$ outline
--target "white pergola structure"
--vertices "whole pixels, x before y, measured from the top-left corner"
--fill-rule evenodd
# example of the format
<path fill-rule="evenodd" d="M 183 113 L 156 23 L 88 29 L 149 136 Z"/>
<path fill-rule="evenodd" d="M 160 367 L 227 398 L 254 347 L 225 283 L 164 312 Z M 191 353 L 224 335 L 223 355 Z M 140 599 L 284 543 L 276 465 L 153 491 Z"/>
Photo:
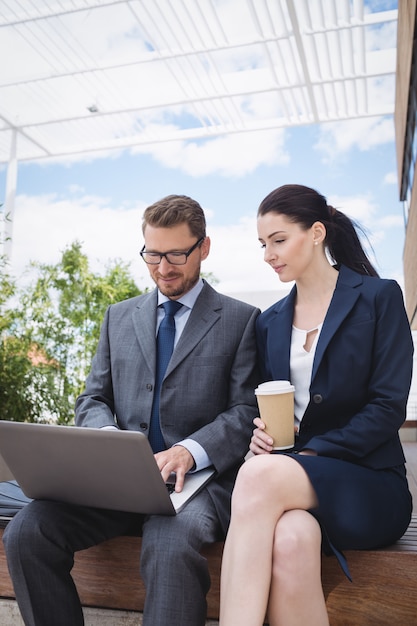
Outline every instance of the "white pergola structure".
<path fill-rule="evenodd" d="M 6 239 L 11 237 L 18 162 L 45 159 L 73 159 L 80 155 L 172 141 L 205 141 L 220 135 L 344 120 L 361 117 L 390 115 L 394 112 L 397 9 L 374 10 L 378 3 L 361 0 L 4 0 L 0 1 L 0 163 L 8 164 L 5 195 Z"/>

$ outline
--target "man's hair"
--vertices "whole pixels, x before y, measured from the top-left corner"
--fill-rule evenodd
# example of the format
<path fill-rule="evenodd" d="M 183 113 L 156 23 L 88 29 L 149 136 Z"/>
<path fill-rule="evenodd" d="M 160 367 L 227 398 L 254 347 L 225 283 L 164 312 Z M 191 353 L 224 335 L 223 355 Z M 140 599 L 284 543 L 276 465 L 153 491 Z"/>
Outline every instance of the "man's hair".
<path fill-rule="evenodd" d="M 169 228 L 184 223 L 188 224 L 191 233 L 198 239 L 206 236 L 206 223 L 204 213 L 199 203 L 188 196 L 182 195 L 170 195 L 163 198 L 146 208 L 143 215 L 142 226 L 143 234 L 147 225 L 158 228 Z"/>

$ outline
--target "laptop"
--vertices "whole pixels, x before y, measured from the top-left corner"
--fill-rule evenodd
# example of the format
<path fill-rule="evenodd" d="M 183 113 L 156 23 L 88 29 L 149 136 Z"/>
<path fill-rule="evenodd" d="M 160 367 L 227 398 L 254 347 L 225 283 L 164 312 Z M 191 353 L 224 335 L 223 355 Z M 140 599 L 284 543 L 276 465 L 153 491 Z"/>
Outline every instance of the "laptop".
<path fill-rule="evenodd" d="M 213 466 L 187 475 L 181 493 L 172 492 L 172 486 L 164 482 L 147 437 L 140 432 L 6 421 L 0 420 L 0 453 L 24 494 L 31 499 L 47 499 L 79 505 L 145 514 L 175 515 L 205 486 L 215 473 Z"/>

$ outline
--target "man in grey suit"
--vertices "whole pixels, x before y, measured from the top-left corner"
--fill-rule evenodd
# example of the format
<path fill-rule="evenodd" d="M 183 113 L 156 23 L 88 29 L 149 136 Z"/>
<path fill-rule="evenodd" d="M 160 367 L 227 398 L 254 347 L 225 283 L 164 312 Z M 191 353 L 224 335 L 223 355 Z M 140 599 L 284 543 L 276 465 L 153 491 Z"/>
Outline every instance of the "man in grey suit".
<path fill-rule="evenodd" d="M 76 402 L 76 424 L 89 427 L 139 430 L 149 436 L 163 479 L 176 472 L 176 490 L 181 491 L 186 473 L 213 465 L 216 471 L 216 477 L 175 516 L 143 516 L 35 500 L 17 514 L 7 527 L 4 538 L 9 567 L 20 609 L 26 626 L 80 626 L 84 623 L 79 598 L 70 574 L 74 552 L 118 535 L 136 532 L 142 534 L 141 573 L 147 590 L 143 621 L 144 626 L 204 626 L 206 617 L 206 596 L 210 583 L 206 561 L 200 554 L 201 545 L 224 538 L 229 522 L 231 492 L 237 472 L 248 449 L 253 419 L 257 414 L 254 390 L 258 383 L 254 326 L 259 309 L 219 294 L 200 278 L 201 262 L 209 255 L 210 241 L 206 234 L 204 213 L 197 202 L 185 196 L 168 196 L 146 209 L 143 219 L 144 246 L 141 254 L 157 287 L 153 292 L 110 306 L 105 315 L 98 347 L 84 392 Z M 156 373 L 159 362 L 156 339 L 159 327 L 165 325 L 164 310 L 166 306 L 178 308 L 174 316 L 175 346 L 159 390 Z M 168 301 L 180 303 L 164 305 Z"/>

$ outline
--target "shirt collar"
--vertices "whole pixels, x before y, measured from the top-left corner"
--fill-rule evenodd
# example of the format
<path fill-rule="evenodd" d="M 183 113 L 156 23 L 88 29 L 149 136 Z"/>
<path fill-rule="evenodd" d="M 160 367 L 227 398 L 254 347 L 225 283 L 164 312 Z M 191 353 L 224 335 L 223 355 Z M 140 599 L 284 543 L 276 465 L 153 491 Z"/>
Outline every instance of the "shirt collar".
<path fill-rule="evenodd" d="M 200 278 L 199 280 L 193 288 L 181 297 L 178 301 L 179 302 L 190 309 L 192 309 L 195 303 L 203 288 L 204 284 L 203 280 Z M 158 307 L 168 300 L 170 299 L 164 295 L 158 290 Z"/>

